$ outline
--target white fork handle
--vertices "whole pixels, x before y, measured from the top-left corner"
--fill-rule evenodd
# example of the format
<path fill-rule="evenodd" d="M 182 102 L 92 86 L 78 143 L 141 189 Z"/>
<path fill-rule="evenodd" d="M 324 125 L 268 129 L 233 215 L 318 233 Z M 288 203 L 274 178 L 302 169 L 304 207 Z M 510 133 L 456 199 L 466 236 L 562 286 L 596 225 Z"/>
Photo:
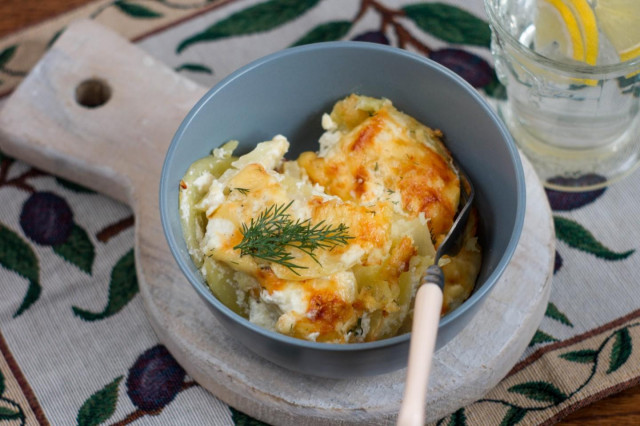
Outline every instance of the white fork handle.
<path fill-rule="evenodd" d="M 397 426 L 415 426 L 424 424 L 426 398 L 428 382 L 432 358 L 434 351 L 442 305 L 443 297 L 442 291 L 438 285 L 431 283 L 425 283 L 418 290 L 416 295 L 406 381 L 403 399 L 397 422 Z"/>

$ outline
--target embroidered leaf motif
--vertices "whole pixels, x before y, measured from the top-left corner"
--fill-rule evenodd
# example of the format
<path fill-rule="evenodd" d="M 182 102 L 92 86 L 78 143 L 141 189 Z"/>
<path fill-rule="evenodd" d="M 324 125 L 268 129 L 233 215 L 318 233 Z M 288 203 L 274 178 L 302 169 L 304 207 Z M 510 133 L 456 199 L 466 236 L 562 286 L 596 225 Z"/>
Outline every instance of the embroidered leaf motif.
<path fill-rule="evenodd" d="M 559 340 L 550 335 L 542 331 L 538 330 L 537 330 L 528 346 L 530 347 L 540 343 L 545 343 L 558 341 Z"/>
<path fill-rule="evenodd" d="M 351 27 L 352 23 L 349 21 L 335 21 L 318 25 L 292 44 L 292 46 L 296 46 L 320 42 L 323 42 L 339 40 L 347 34 Z"/>
<path fill-rule="evenodd" d="M 213 74 L 213 70 L 205 65 L 193 63 L 185 63 L 175 68 L 175 72 L 186 71 L 195 72 L 200 73 Z"/>
<path fill-rule="evenodd" d="M 229 406 L 232 416 L 232 420 L 235 426 L 268 426 L 267 424 L 262 422 L 247 415 Z"/>
<path fill-rule="evenodd" d="M 506 88 L 499 80 L 494 70 L 491 82 L 482 88 L 487 95 L 495 99 L 502 100 L 507 100 Z"/>
<path fill-rule="evenodd" d="M 527 414 L 527 410 L 520 407 L 510 407 L 502 421 L 501 420 L 500 426 L 510 426 L 518 424 L 525 416 Z"/>
<path fill-rule="evenodd" d="M 416 25 L 426 32 L 449 43 L 466 44 L 486 47 L 490 47 L 491 37 L 491 33 L 488 24 L 477 17 L 464 10 L 454 6 L 442 3 L 421 3 L 405 6 L 403 9 L 407 17 L 414 21 Z"/>
<path fill-rule="evenodd" d="M 120 259 L 112 269 L 107 307 L 101 312 L 96 313 L 84 310 L 75 306 L 72 307 L 74 314 L 86 321 L 95 321 L 107 318 L 117 313 L 128 304 L 131 299 L 137 294 L 139 290 L 135 267 L 134 254 L 132 249 Z"/>
<path fill-rule="evenodd" d="M 157 345 L 150 348 L 140 355 L 130 369 L 126 382 L 127 394 L 134 405 L 139 409 L 146 412 L 158 412 L 171 402 L 184 386 L 185 371 L 163 345 Z"/>
<path fill-rule="evenodd" d="M 13 45 L 6 48 L 1 52 L 0 53 L 0 69 L 6 65 L 11 59 L 14 55 L 16 50 L 17 50 L 17 45 Z"/>
<path fill-rule="evenodd" d="M 113 4 L 124 13 L 134 18 L 150 19 L 162 17 L 163 15 L 148 8 L 144 6 L 137 4 L 131 3 L 127 1 L 123 0 L 116 0 Z"/>
<path fill-rule="evenodd" d="M 381 44 L 390 45 L 390 41 L 384 32 L 379 30 L 369 30 L 371 31 L 366 31 L 357 35 L 352 38 L 353 41 L 360 41 L 376 43 Z"/>
<path fill-rule="evenodd" d="M 627 327 L 619 330 L 615 333 L 614 342 L 608 369 L 607 374 L 613 373 L 626 363 L 632 352 L 632 341 Z"/>
<path fill-rule="evenodd" d="M 192 36 L 182 41 L 175 50 L 179 53 L 191 45 L 199 42 L 210 41 L 227 37 L 251 34 L 270 30 L 279 26 L 298 17 L 317 4 L 320 0 L 270 0 L 244 9 L 214 24 L 203 31 Z"/>
<path fill-rule="evenodd" d="M 18 420 L 23 419 L 23 414 L 19 411 L 14 410 L 8 407 L 0 406 L 0 420 Z"/>
<path fill-rule="evenodd" d="M 462 49 L 454 48 L 444 48 L 437 50 L 432 50 L 429 54 L 429 58 L 453 71 L 464 79 L 474 87 L 479 88 L 491 83 L 494 71 L 490 64 L 483 58 L 475 54 Z"/>
<path fill-rule="evenodd" d="M 508 391 L 521 394 L 535 401 L 546 402 L 552 402 L 550 403 L 558 404 L 567 399 L 567 396 L 550 383 L 541 381 L 535 381 L 533 382 L 528 382 L 516 385 L 509 388 Z"/>
<path fill-rule="evenodd" d="M 557 250 L 555 253 L 554 266 L 553 271 L 554 275 L 556 273 L 562 268 L 563 264 L 563 259 L 559 252 Z"/>
<path fill-rule="evenodd" d="M 79 426 L 93 426 L 101 424 L 110 418 L 115 411 L 118 398 L 118 387 L 124 376 L 119 376 L 110 383 L 89 397 L 83 404 L 79 411 L 76 419 Z"/>
<path fill-rule="evenodd" d="M 19 222 L 24 234 L 37 244 L 45 246 L 50 246 L 62 244 L 69 238 L 74 224 L 73 217 L 73 213 L 66 199 L 50 191 L 38 191 L 31 194 L 23 204 L 19 219 Z"/>
<path fill-rule="evenodd" d="M 464 408 L 462 408 L 453 413 L 448 424 L 448 426 L 465 426 L 467 425 L 467 421 L 466 416 L 464 410 Z"/>
<path fill-rule="evenodd" d="M 56 177 L 55 179 L 57 183 L 67 189 L 77 193 L 94 193 L 96 192 L 92 190 L 74 182 L 69 181 L 65 179 L 59 178 L 61 177 Z"/>
<path fill-rule="evenodd" d="M 545 314 L 545 316 L 560 322 L 561 323 L 568 326 L 573 327 L 573 325 L 570 320 L 566 316 L 566 315 L 559 311 L 559 309 L 551 302 L 549 302 Z"/>
<path fill-rule="evenodd" d="M 47 49 L 51 47 L 57 40 L 62 34 L 66 29 L 66 27 L 63 27 L 55 33 L 47 43 L 46 47 Z"/>
<path fill-rule="evenodd" d="M 92 267 L 95 257 L 95 249 L 85 230 L 74 223 L 70 234 L 64 243 L 52 246 L 54 252 L 68 262 L 74 265 L 87 274 L 91 275 L 92 271 Z"/>
<path fill-rule="evenodd" d="M 588 191 L 575 192 L 559 191 L 546 188 L 545 191 L 551 207 L 553 211 L 568 211 L 577 209 L 593 202 L 605 193 L 606 188 Z M 588 174 L 576 178 L 558 177 L 548 179 L 550 183 L 567 187 L 585 187 L 591 185 L 600 184 L 607 180 L 605 177 L 594 174 Z"/>
<path fill-rule="evenodd" d="M 27 292 L 20 306 L 14 315 L 16 317 L 23 313 L 27 309 L 38 299 L 41 292 L 41 287 L 39 281 L 39 269 L 38 260 L 31 247 L 14 232 L 0 224 L 0 264 L 7 269 L 17 273 L 29 281 Z"/>
<path fill-rule="evenodd" d="M 556 216 L 554 216 L 554 221 L 557 238 L 574 248 L 589 253 L 606 260 L 621 260 L 625 259 L 635 252 L 635 250 L 630 250 L 618 253 L 609 249 L 596 240 L 592 234 L 578 223 L 572 220 Z"/>
<path fill-rule="evenodd" d="M 0 162 L 4 161 L 2 160 L 13 161 L 13 159 L 1 151 L 0 152 Z"/>
<path fill-rule="evenodd" d="M 1 397 L 4 392 L 5 388 L 5 379 L 3 373 L 2 375 L 2 371 L 0 371 L 0 395 Z"/>
<path fill-rule="evenodd" d="M 569 361 L 586 364 L 590 363 L 594 363 L 596 360 L 598 355 L 598 351 L 594 350 L 585 349 L 583 350 L 574 351 L 566 353 L 560 355 L 560 357 Z"/>

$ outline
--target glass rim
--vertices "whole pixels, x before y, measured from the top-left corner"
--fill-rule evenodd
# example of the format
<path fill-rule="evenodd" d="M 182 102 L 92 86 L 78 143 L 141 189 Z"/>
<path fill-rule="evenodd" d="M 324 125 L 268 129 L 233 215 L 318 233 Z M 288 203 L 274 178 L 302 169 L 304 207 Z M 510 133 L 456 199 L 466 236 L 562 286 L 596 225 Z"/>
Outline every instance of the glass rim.
<path fill-rule="evenodd" d="M 588 77 L 593 78 L 599 75 L 604 76 L 608 76 L 612 74 L 619 74 L 622 76 L 640 72 L 640 56 L 618 63 L 602 65 L 593 65 L 578 63 L 569 63 L 553 59 L 545 56 L 524 45 L 513 35 L 507 30 L 497 16 L 497 0 L 484 0 L 485 10 L 489 19 L 490 27 L 495 31 L 513 47 L 517 49 L 525 57 L 538 63 L 560 71 L 581 77 Z"/>

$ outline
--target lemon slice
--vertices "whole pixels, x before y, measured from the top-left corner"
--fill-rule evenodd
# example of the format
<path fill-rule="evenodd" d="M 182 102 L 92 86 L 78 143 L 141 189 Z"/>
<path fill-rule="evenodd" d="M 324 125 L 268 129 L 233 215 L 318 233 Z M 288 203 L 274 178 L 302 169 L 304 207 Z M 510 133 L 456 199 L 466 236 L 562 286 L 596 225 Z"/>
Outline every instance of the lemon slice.
<path fill-rule="evenodd" d="M 543 54 L 550 51 L 551 47 L 556 44 L 560 53 L 566 57 L 580 61 L 584 60 L 584 46 L 581 33 L 580 28 L 574 15 L 570 8 L 561 0 L 538 0 L 535 21 L 536 28 L 535 39 L 535 45 L 536 51 Z"/>
<path fill-rule="evenodd" d="M 640 56 L 640 0 L 598 0 L 595 9 L 595 14 L 602 31 L 607 37 L 618 53 L 622 62 Z"/>
<path fill-rule="evenodd" d="M 549 51 L 553 43 L 557 44 L 560 53 L 571 59 L 592 65 L 596 65 L 599 44 L 596 17 L 587 0 L 538 0 L 537 4 L 536 27 L 536 50 L 542 53 Z"/>
<path fill-rule="evenodd" d="M 583 61 L 591 65 L 595 65 L 597 61 L 599 52 L 599 33 L 595 14 L 587 0 L 564 0 L 572 11 L 579 25 L 584 45 L 584 57 Z"/>

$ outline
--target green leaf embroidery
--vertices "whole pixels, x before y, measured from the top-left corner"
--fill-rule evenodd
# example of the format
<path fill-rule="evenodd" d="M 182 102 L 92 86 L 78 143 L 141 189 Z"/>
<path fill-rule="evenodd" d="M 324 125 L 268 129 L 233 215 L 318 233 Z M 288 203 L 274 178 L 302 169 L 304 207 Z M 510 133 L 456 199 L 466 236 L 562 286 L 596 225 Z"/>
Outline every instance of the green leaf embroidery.
<path fill-rule="evenodd" d="M 75 306 L 72 307 L 73 313 L 86 321 L 95 321 L 107 318 L 117 313 L 126 306 L 133 297 L 137 294 L 139 290 L 135 267 L 134 253 L 133 248 L 123 256 L 112 269 L 108 300 L 107 306 L 102 312 L 96 313 L 84 310 Z"/>
<path fill-rule="evenodd" d="M 234 36 L 246 35 L 270 30 L 298 17 L 317 4 L 320 0 L 270 0 L 244 9 L 212 25 L 203 31 L 183 40 L 178 46 L 175 52 L 179 53 L 191 45 L 196 43 Z"/>
<path fill-rule="evenodd" d="M 1 397 L 5 390 L 5 379 L 3 373 L 2 375 L 2 371 L 0 371 L 0 397 Z"/>
<path fill-rule="evenodd" d="M 597 241 L 591 233 L 575 221 L 557 216 L 554 216 L 554 222 L 557 238 L 574 248 L 589 253 L 606 260 L 621 260 L 625 259 L 635 252 L 635 250 L 629 250 L 625 252 L 618 253 L 612 251 Z"/>
<path fill-rule="evenodd" d="M 585 349 L 583 350 L 579 350 L 566 353 L 560 355 L 560 357 L 569 361 L 586 364 L 596 362 L 598 355 L 598 351 L 594 350 Z"/>
<path fill-rule="evenodd" d="M 11 59 L 14 55 L 16 50 L 17 50 L 17 45 L 13 45 L 6 48 L 1 52 L 0 53 L 0 69 L 4 67 Z"/>
<path fill-rule="evenodd" d="M 502 100 L 507 100 L 506 88 L 499 80 L 494 70 L 491 82 L 483 87 L 482 88 L 487 95 L 495 99 Z"/>
<path fill-rule="evenodd" d="M 66 29 L 66 27 L 63 27 L 63 28 L 57 31 L 51 38 L 48 42 L 46 46 L 48 48 L 49 48 L 53 45 Z"/>
<path fill-rule="evenodd" d="M 467 425 L 467 421 L 466 416 L 464 410 L 464 408 L 462 408 L 453 413 L 448 424 L 448 426 L 465 426 Z"/>
<path fill-rule="evenodd" d="M 1 161 L 6 160 L 10 161 L 13 159 L 1 151 L 0 152 L 0 162 L 3 162 Z"/>
<path fill-rule="evenodd" d="M 163 15 L 150 9 L 146 7 L 123 0 L 116 0 L 113 4 L 124 13 L 134 18 L 150 19 L 162 17 Z"/>
<path fill-rule="evenodd" d="M 175 68 L 175 72 L 186 71 L 196 72 L 200 73 L 213 74 L 213 70 L 205 65 L 193 63 L 185 63 Z"/>
<path fill-rule="evenodd" d="M 501 420 L 500 426 L 510 426 L 518 424 L 525 416 L 529 412 L 525 409 L 520 407 L 510 407 L 502 421 Z"/>
<path fill-rule="evenodd" d="M 528 346 L 530 347 L 540 343 L 545 343 L 558 341 L 559 340 L 550 335 L 540 330 L 537 330 Z"/>
<path fill-rule="evenodd" d="M 22 412 L 14 410 L 10 408 L 2 406 L 0 406 L 0 420 L 18 420 L 23 418 Z"/>
<path fill-rule="evenodd" d="M 323 42 L 339 40 L 347 34 L 353 24 L 349 21 L 335 21 L 318 25 L 292 44 L 292 46 L 296 46 L 320 42 Z"/>
<path fill-rule="evenodd" d="M 490 47 L 491 37 L 491 32 L 487 23 L 475 16 L 464 10 L 452 5 L 441 3 L 420 3 L 406 6 L 403 9 L 407 17 L 414 21 L 419 28 L 428 33 L 449 43 L 476 45 L 484 47 Z"/>
<path fill-rule="evenodd" d="M 267 424 L 262 422 L 247 415 L 229 406 L 232 416 L 232 420 L 235 426 L 268 426 Z"/>
<path fill-rule="evenodd" d="M 77 193 L 85 193 L 92 194 L 96 192 L 92 190 L 74 182 L 69 181 L 65 179 L 58 177 L 54 178 L 58 184 L 67 189 Z"/>
<path fill-rule="evenodd" d="M 624 328 L 617 331 L 614 336 L 614 342 L 612 350 L 607 374 L 615 372 L 623 365 L 624 365 L 629 358 L 632 352 L 632 341 L 629 332 L 627 328 Z"/>
<path fill-rule="evenodd" d="M 16 317 L 23 313 L 27 309 L 39 298 L 41 291 L 41 287 L 39 281 L 39 266 L 37 258 L 29 244 L 24 241 L 14 232 L 0 224 L 0 264 L 7 269 L 17 273 L 29 281 L 27 292 L 20 306 L 14 315 Z"/>
<path fill-rule="evenodd" d="M 566 315 L 559 311 L 557 307 L 551 301 L 546 308 L 545 316 L 553 319 L 560 322 L 565 325 L 572 327 L 574 326 L 570 321 L 566 316 Z"/>
<path fill-rule="evenodd" d="M 124 376 L 119 376 L 110 383 L 89 397 L 83 404 L 79 411 L 76 419 L 78 426 L 93 426 L 101 424 L 110 418 L 115 411 L 118 398 L 118 387 Z"/>
<path fill-rule="evenodd" d="M 64 243 L 52 246 L 54 252 L 68 262 L 74 265 L 87 274 L 91 275 L 93 263 L 95 258 L 95 249 L 85 230 L 74 223 L 70 235 Z"/>
<path fill-rule="evenodd" d="M 543 402 L 551 402 L 557 405 L 567 399 L 567 396 L 550 383 L 541 381 L 535 381 L 533 382 L 528 382 L 512 386 L 508 390 L 508 391 L 521 394 L 533 400 Z"/>

